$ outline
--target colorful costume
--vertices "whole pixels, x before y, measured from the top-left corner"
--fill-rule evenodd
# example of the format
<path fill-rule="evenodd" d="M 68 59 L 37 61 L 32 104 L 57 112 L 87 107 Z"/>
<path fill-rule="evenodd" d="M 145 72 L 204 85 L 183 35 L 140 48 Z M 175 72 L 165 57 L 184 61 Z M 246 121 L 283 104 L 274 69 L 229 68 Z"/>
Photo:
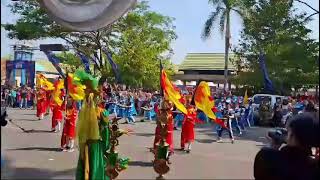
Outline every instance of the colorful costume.
<path fill-rule="evenodd" d="M 155 119 L 156 115 L 154 107 L 155 103 L 156 102 L 150 101 L 149 105 L 148 105 L 147 109 L 144 110 L 144 118 L 150 121 Z"/>
<path fill-rule="evenodd" d="M 66 111 L 66 115 L 65 119 L 64 124 L 61 141 L 61 147 L 64 148 L 66 147 L 73 148 L 73 141 L 75 138 L 76 132 L 75 134 L 76 121 L 78 113 L 75 103 L 74 102 L 72 106 L 67 108 Z"/>
<path fill-rule="evenodd" d="M 37 92 L 36 98 L 37 96 L 37 116 L 39 119 L 43 119 L 43 117 L 46 112 L 46 105 L 47 99 L 45 90 L 41 89 Z"/>
<path fill-rule="evenodd" d="M 171 153 L 172 152 L 174 151 L 173 137 L 174 127 L 174 122 L 172 112 L 171 110 L 167 110 L 169 111 L 168 113 L 167 120 L 168 120 L 167 124 L 167 128 L 166 143 L 170 144 L 169 145 L 169 149 Z M 156 149 L 156 144 L 160 142 L 161 138 L 161 123 L 159 119 L 157 119 L 157 125 L 155 131 L 155 137 L 154 141 L 153 148 Z M 159 114 L 158 117 L 160 116 Z"/>
<path fill-rule="evenodd" d="M 166 141 L 169 145 L 169 149 L 171 153 L 174 151 L 173 137 L 174 129 L 174 121 L 173 116 L 171 111 L 170 109 L 168 117 L 167 130 L 167 134 Z"/>
<path fill-rule="evenodd" d="M 58 127 L 58 131 L 60 131 L 61 126 L 61 122 L 63 119 L 63 112 L 64 108 L 62 104 L 62 106 L 55 103 L 52 103 L 52 130 L 56 130 L 57 125 Z"/>
<path fill-rule="evenodd" d="M 181 149 L 184 149 L 186 144 L 188 143 L 188 151 L 190 151 L 191 146 L 191 142 L 193 142 L 195 137 L 194 128 L 194 127 L 196 120 L 196 110 L 191 105 L 186 109 L 188 110 L 188 114 L 186 115 L 182 125 L 181 136 Z"/>
<path fill-rule="evenodd" d="M 108 131 L 108 128 L 100 128 L 99 126 L 98 115 L 99 111 L 96 107 L 96 104 L 94 100 L 94 95 L 91 93 L 83 103 L 83 106 L 79 114 L 79 119 L 77 127 L 77 133 L 78 135 L 80 152 L 79 157 L 76 174 L 76 179 L 79 180 L 87 179 L 96 180 L 94 179 L 104 180 L 109 179 L 105 173 L 106 162 L 104 158 L 104 153 L 106 149 L 106 144 L 108 143 L 108 139 L 103 135 L 103 131 Z"/>
<path fill-rule="evenodd" d="M 176 128 L 180 126 L 184 119 L 184 114 L 178 110 L 177 111 L 177 116 L 176 114 L 174 121 L 175 119 L 175 126 Z"/>

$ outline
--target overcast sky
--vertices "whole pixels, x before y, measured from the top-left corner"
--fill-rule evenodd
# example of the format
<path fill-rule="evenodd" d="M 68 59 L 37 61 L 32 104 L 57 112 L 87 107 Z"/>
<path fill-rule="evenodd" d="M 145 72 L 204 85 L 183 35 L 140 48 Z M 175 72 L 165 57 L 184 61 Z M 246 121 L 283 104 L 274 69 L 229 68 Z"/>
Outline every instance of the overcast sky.
<path fill-rule="evenodd" d="M 149 0 L 149 4 L 151 9 L 165 15 L 175 18 L 174 24 L 176 27 L 176 31 L 178 38 L 172 45 L 175 53 L 171 60 L 176 64 L 180 63 L 188 52 L 209 52 L 224 53 L 224 41 L 217 29 L 213 34 L 213 36 L 208 40 L 204 42 L 201 38 L 201 32 L 205 21 L 209 14 L 214 9 L 208 5 L 208 0 Z M 231 25 L 232 45 L 236 45 L 238 41 L 242 27 L 241 19 L 234 13 L 231 18 Z M 11 0 L 1 0 L 1 23 L 13 22 L 18 18 L 10 13 L 10 9 L 6 6 Z M 6 38 L 6 33 L 2 27 L 1 32 L 1 57 L 5 56 L 12 53 L 10 46 L 17 41 Z M 316 16 L 314 16 L 314 20 L 308 24 L 308 27 L 313 30 L 312 38 L 319 39 L 319 15 Z M 41 43 L 60 43 L 64 41 L 48 39 L 31 43 L 35 46 L 37 46 Z M 309 14 L 313 12 L 305 5 L 296 3 L 295 6 L 301 11 L 305 11 Z M 319 0 L 304 0 L 307 2 L 314 8 L 318 9 L 319 5 Z M 35 59 L 46 57 L 40 52 L 35 52 Z"/>

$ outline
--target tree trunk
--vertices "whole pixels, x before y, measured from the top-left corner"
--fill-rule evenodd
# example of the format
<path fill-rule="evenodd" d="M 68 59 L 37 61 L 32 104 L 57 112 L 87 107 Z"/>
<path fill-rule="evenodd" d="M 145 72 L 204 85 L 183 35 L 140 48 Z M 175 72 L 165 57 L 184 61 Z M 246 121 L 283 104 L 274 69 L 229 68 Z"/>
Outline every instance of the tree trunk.
<path fill-rule="evenodd" d="M 225 59 L 224 76 L 224 90 L 227 90 L 228 80 L 228 60 L 230 41 L 229 43 L 230 39 L 230 10 L 227 10 L 226 15 L 227 16 L 226 19 L 226 25 L 225 42 Z"/>

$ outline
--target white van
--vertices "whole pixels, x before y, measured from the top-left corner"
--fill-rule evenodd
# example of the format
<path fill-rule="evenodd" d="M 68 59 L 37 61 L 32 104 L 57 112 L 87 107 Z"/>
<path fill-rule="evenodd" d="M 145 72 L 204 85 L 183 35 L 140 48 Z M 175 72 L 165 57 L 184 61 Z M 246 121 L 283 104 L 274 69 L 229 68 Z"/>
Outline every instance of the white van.
<path fill-rule="evenodd" d="M 270 105 L 270 106 L 273 110 L 275 104 L 278 98 L 279 99 L 280 99 L 282 103 L 282 100 L 286 97 L 278 95 L 264 94 L 255 94 L 252 98 L 252 105 L 254 113 L 257 114 L 258 109 L 259 111 L 259 106 L 261 103 L 263 99 L 268 98 Z M 273 117 L 273 112 L 272 110 L 271 117 Z"/>

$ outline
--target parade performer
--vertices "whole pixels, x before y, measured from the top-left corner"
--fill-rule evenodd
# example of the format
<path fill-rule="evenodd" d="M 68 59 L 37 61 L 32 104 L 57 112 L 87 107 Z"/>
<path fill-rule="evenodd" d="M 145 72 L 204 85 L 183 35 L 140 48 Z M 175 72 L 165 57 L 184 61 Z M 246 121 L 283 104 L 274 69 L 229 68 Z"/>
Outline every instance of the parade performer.
<path fill-rule="evenodd" d="M 170 108 L 168 107 L 165 114 L 167 114 L 167 119 L 168 119 L 166 124 L 168 124 L 167 129 L 168 133 L 166 139 L 170 142 L 166 142 L 170 144 L 171 144 L 170 149 L 173 153 L 173 135 L 174 125 L 172 113 L 173 107 L 172 102 L 176 107 L 178 111 L 179 109 L 182 113 L 187 114 L 187 110 L 184 105 L 180 102 L 182 97 L 179 91 L 176 90 L 173 85 L 168 78 L 164 70 L 162 70 L 161 73 L 161 88 L 163 89 L 164 95 L 164 99 L 162 103 L 168 104 L 165 106 L 170 106 Z M 157 126 L 155 132 L 154 147 L 153 147 L 155 151 L 156 144 L 161 140 L 161 132 L 160 134 L 161 125 L 160 118 L 157 118 Z M 163 112 L 159 109 L 157 117 L 160 117 Z"/>
<path fill-rule="evenodd" d="M 55 132 L 60 132 L 61 128 L 61 123 L 63 119 L 63 112 L 65 108 L 63 104 L 63 100 L 64 94 L 63 90 L 64 86 L 64 82 L 62 79 L 58 79 L 54 84 L 54 88 L 53 92 L 51 96 L 52 96 L 51 106 L 52 110 L 52 131 Z"/>
<path fill-rule="evenodd" d="M 234 139 L 231 125 L 231 121 L 232 115 L 230 111 L 228 110 L 231 110 L 230 104 L 226 104 L 225 103 L 224 108 L 222 111 L 222 116 L 224 117 L 220 119 L 223 120 L 223 125 L 219 127 L 218 132 L 218 138 L 217 143 L 222 142 L 221 138 L 222 136 L 223 131 L 227 131 L 229 135 L 230 141 L 231 139 L 232 144 L 234 143 Z"/>
<path fill-rule="evenodd" d="M 173 154 L 174 148 L 173 140 L 174 126 L 174 121 L 172 113 L 173 108 L 173 104 L 170 102 L 169 101 L 167 112 L 168 110 L 167 114 L 168 112 L 167 121 L 167 134 L 166 141 L 169 145 L 169 153 L 170 155 Z"/>
<path fill-rule="evenodd" d="M 96 95 L 98 95 L 97 90 L 98 80 L 92 77 L 92 76 L 81 71 L 77 71 L 76 75 L 86 87 L 86 95 L 83 104 L 82 108 L 79 113 L 79 117 L 78 122 L 76 128 L 79 144 L 79 158 L 77 167 L 76 178 L 77 180 L 90 179 L 99 179 L 103 180 L 108 178 L 105 173 L 105 162 L 103 157 L 104 155 L 99 130 L 99 124 L 97 110 L 96 105 Z M 107 140 L 102 140 L 103 141 Z"/>
<path fill-rule="evenodd" d="M 172 109 L 172 103 L 169 102 L 167 98 L 164 98 L 162 102 L 160 103 L 159 112 L 157 118 L 157 124 L 155 140 L 154 147 L 154 159 L 153 164 L 154 170 L 160 175 L 156 178 L 159 179 L 163 179 L 163 175 L 167 173 L 170 169 L 168 165 L 171 164 L 171 163 L 169 159 L 172 154 L 173 151 L 170 151 L 170 141 L 173 142 L 173 130 L 173 128 L 171 132 L 167 129 L 170 128 L 168 124 L 173 118 L 171 113 Z M 166 141 L 169 140 L 169 142 Z"/>
<path fill-rule="evenodd" d="M 61 147 L 63 151 L 73 152 L 74 150 L 75 131 L 76 121 L 78 113 L 76 105 L 76 102 L 70 98 L 69 97 L 67 102 L 66 109 L 66 114 L 64 124 L 61 141 Z"/>
<path fill-rule="evenodd" d="M 124 160 L 117 157 L 114 152 L 107 155 L 107 158 L 105 158 L 105 152 L 108 151 L 110 140 L 108 135 L 110 130 L 108 126 L 109 120 L 108 115 L 108 111 L 97 106 L 99 98 L 99 92 L 97 92 L 98 80 L 83 71 L 77 71 L 75 75 L 79 80 L 86 87 L 85 92 L 85 97 L 83 101 L 83 105 L 79 113 L 78 123 L 77 124 L 76 129 L 79 145 L 79 158 L 77 167 L 76 178 L 78 180 L 88 179 L 93 180 L 99 179 L 100 180 L 112 179 L 116 176 L 118 172 L 114 168 L 110 168 L 109 164 L 110 162 L 110 158 L 113 160 L 112 163 L 123 169 L 127 166 L 128 162 L 128 158 Z M 126 134 L 130 131 L 122 131 L 121 134 Z M 109 156 L 116 157 L 112 158 Z"/>
<path fill-rule="evenodd" d="M 172 154 L 174 149 L 173 138 L 174 125 L 172 113 L 173 107 L 172 103 L 165 97 L 164 100 L 164 102 L 162 102 L 162 109 L 159 109 L 158 114 L 157 116 L 160 117 L 162 112 L 162 111 L 166 110 L 166 116 L 167 114 L 166 120 L 167 118 L 166 125 L 166 143 L 168 143 L 169 147 L 169 151 L 170 155 Z M 155 137 L 153 147 L 155 151 L 156 149 L 157 144 L 160 142 L 160 141 L 162 137 L 161 132 L 161 127 L 163 124 L 163 120 L 159 118 L 157 118 L 156 124 L 157 124 L 155 132 Z M 165 105 L 165 107 L 167 108 L 163 109 Z"/>
<path fill-rule="evenodd" d="M 194 130 L 194 126 L 196 121 L 197 116 L 196 109 L 195 107 L 191 105 L 192 98 L 190 95 L 187 99 L 186 107 L 188 111 L 188 114 L 186 115 L 182 124 L 181 137 L 181 150 L 185 151 L 185 146 L 187 143 L 187 148 L 186 152 L 189 153 L 190 153 L 191 149 L 191 144 L 194 140 L 195 136 Z"/>
<path fill-rule="evenodd" d="M 154 119 L 155 119 L 156 114 L 154 110 L 154 106 L 155 102 L 153 100 L 149 100 L 151 101 L 148 101 L 145 107 L 142 107 L 140 108 L 144 110 L 144 117 L 145 119 L 150 121 L 150 122 Z"/>
<path fill-rule="evenodd" d="M 47 95 L 48 92 L 54 89 L 54 87 L 52 83 L 46 79 L 44 75 L 40 74 L 37 74 L 36 78 L 37 92 L 36 96 L 37 98 L 37 118 L 38 116 L 39 120 L 42 120 L 46 112 L 47 108 L 47 102 L 49 101 Z"/>
<path fill-rule="evenodd" d="M 133 124 L 135 123 L 134 112 L 134 103 L 135 102 L 131 101 L 130 95 L 128 95 L 127 104 L 125 106 L 125 112 L 124 110 L 126 122 L 129 124 Z"/>
<path fill-rule="evenodd" d="M 178 130 L 176 129 L 180 126 L 178 125 L 181 125 L 184 119 L 184 114 L 180 111 L 175 108 L 176 110 L 175 109 L 176 116 L 174 118 L 175 123 L 174 126 L 174 130 Z M 183 96 L 180 100 L 181 103 L 183 104 L 187 103 L 185 101 L 185 97 Z"/>
<path fill-rule="evenodd" d="M 41 121 L 44 117 L 44 115 L 46 111 L 46 103 L 45 105 L 46 101 L 46 93 L 44 89 L 42 88 L 38 88 L 36 96 L 37 100 L 37 116 Z"/>

